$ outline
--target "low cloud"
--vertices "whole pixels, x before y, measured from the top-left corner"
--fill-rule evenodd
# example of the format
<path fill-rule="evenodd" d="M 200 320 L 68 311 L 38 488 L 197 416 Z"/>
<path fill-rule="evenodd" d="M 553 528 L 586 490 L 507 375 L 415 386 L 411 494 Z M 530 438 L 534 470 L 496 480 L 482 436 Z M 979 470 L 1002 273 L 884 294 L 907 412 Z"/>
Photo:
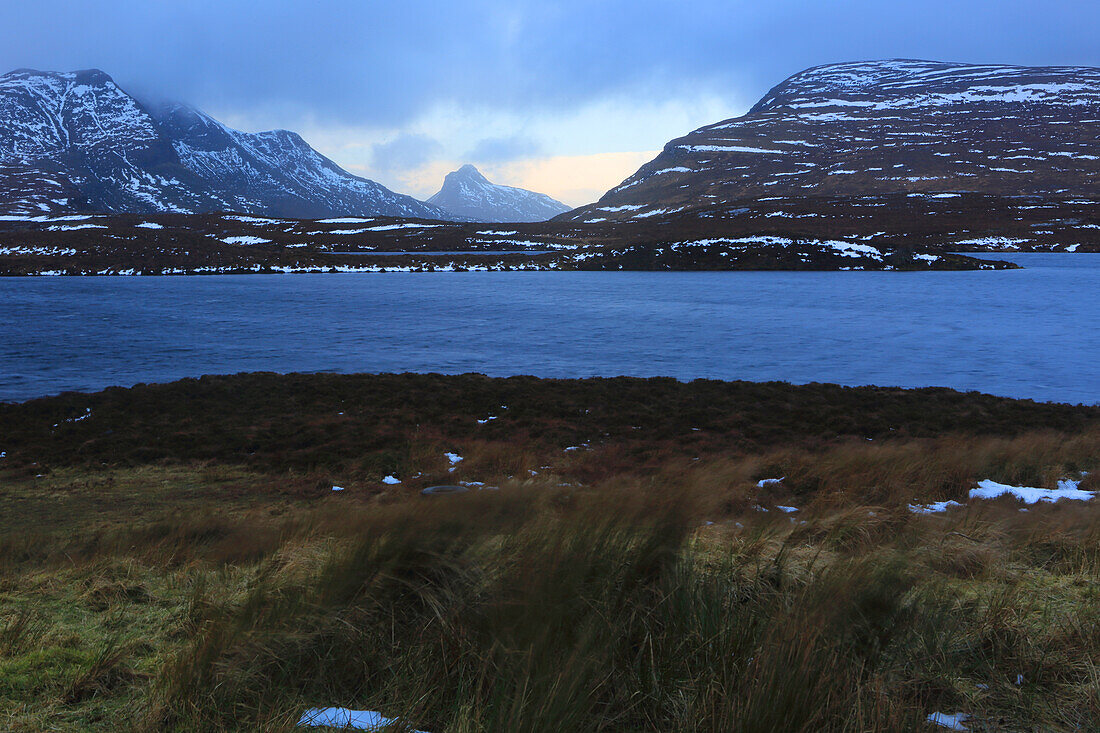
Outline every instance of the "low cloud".
<path fill-rule="evenodd" d="M 485 138 L 478 141 L 466 156 L 471 160 L 479 164 L 488 164 L 538 156 L 543 152 L 541 146 L 531 138 L 521 135 Z"/>
<path fill-rule="evenodd" d="M 661 97 L 690 92 L 740 95 L 756 99 L 786 76 L 809 66 L 837 61 L 900 57 L 1031 64 L 1100 64 L 1095 29 L 1100 22 L 1100 3 L 1070 0 L 1039 3 L 1020 0 L 926 0 L 904 3 L 863 0 L 812 3 L 802 0 L 750 3 L 716 0 L 672 4 L 665 0 L 608 0 L 598 3 L 575 0 L 484 0 L 455 3 L 421 0 L 386 3 L 340 0 L 265 3 L 261 13 L 251 0 L 192 0 L 185 2 L 13 0 L 0 4 L 0 71 L 21 67 L 53 69 L 102 68 L 122 83 L 210 109 L 234 109 L 291 129 L 310 116 L 328 124 L 404 128 L 440 103 L 537 116 L 572 109 L 646 85 Z M 479 136 L 509 134 L 487 129 Z"/>
<path fill-rule="evenodd" d="M 384 172 L 399 171 L 420 168 L 438 156 L 443 150 L 442 145 L 435 139 L 427 135 L 413 133 L 411 134 L 402 134 L 390 141 L 374 144 L 371 149 L 371 167 L 375 170 Z"/>

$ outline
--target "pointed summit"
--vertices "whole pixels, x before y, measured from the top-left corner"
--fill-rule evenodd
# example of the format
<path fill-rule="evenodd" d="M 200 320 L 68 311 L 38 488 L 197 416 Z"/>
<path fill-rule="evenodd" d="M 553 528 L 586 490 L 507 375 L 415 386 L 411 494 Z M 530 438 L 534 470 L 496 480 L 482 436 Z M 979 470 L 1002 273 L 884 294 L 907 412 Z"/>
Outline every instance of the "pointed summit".
<path fill-rule="evenodd" d="M 461 183 L 492 186 L 493 185 L 473 164 L 465 164 L 458 169 L 446 175 L 444 185 L 444 191 L 447 187 L 447 182 L 450 181 L 452 186 L 457 185 Z"/>
<path fill-rule="evenodd" d="M 570 207 L 543 194 L 517 188 L 493 184 L 472 164 L 465 164 L 457 170 L 447 174 L 441 190 L 429 199 L 427 203 L 440 207 L 455 216 L 475 221 L 494 222 L 532 222 L 543 221 L 569 210 Z"/>

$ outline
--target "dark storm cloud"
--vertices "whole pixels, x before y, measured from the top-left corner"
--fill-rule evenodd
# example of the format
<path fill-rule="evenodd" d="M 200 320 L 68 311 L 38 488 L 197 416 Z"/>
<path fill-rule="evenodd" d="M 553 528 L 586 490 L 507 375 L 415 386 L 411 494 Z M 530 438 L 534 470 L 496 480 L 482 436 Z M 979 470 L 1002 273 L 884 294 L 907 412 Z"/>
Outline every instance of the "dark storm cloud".
<path fill-rule="evenodd" d="M 831 0 L 693 0 L 553 0 L 401 0 L 397 1 L 339 0 L 261 2 L 226 0 L 38 0 L 5 2 L 0 10 L 0 68 L 102 68 L 128 88 L 246 115 L 273 114 L 288 123 L 309 118 L 324 123 L 400 126 L 438 101 L 531 112 L 569 108 L 614 93 L 627 92 L 668 99 L 691 89 L 756 97 L 786 76 L 810 65 L 867 58 L 912 57 L 981 62 L 1100 65 L 1095 29 L 1100 25 L 1100 4 L 1092 0 Z"/>

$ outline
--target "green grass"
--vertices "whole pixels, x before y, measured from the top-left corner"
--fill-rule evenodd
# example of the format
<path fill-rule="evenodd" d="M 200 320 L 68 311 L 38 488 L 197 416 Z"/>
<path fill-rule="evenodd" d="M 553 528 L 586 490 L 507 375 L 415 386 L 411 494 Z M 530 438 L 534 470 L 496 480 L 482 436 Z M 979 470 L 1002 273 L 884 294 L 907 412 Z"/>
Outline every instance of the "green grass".
<path fill-rule="evenodd" d="M 694 516 L 695 498 L 637 491 L 573 492 L 516 489 L 350 511 L 319 506 L 306 512 L 263 557 L 227 562 L 218 548 L 197 542 L 187 563 L 149 547 L 142 560 L 117 555 L 31 564 L 5 574 L 0 599 L 0 702 L 5 730 L 289 730 L 305 708 L 327 704 L 381 710 L 432 731 L 561 730 L 922 730 L 929 711 L 970 712 L 977 730 L 1080 730 L 1100 725 L 1095 686 L 1100 608 L 1096 582 L 1100 566 L 1085 534 L 1066 528 L 1066 513 L 1082 528 L 1097 524 L 1095 508 L 1044 507 L 1022 516 L 1014 508 L 992 505 L 945 517 L 861 511 L 864 523 L 832 513 L 808 516 L 806 525 L 753 512 L 703 528 Z M 1042 549 L 1053 540 L 1091 552 L 1087 564 L 1051 564 Z M 857 546 L 841 537 L 842 526 L 870 537 Z M 968 547 L 988 555 L 980 563 L 959 558 Z"/>
<path fill-rule="evenodd" d="M 546 382 L 465 377 L 318 377 L 255 375 L 56 398 L 0 408 L 10 460 L 0 470 L 0 730 L 289 731 L 306 708 L 335 705 L 381 711 L 432 733 L 507 731 L 927 731 L 929 712 L 967 712 L 977 731 L 1087 730 L 1100 728 L 1100 507 L 1070 502 L 1021 510 L 1013 501 L 974 502 L 945 516 L 914 516 L 906 503 L 964 497 L 978 478 L 1049 486 L 1062 476 L 1100 469 L 1100 411 L 951 393 L 637 380 Z M 417 488 L 462 479 L 500 488 L 426 499 Z M 94 416 L 54 432 L 58 416 L 90 406 Z M 757 479 L 782 475 L 784 484 L 758 489 Z M 382 471 L 403 477 L 398 487 L 380 484 Z M 793 516 L 753 507 L 800 506 Z M 445 449 L 465 457 L 451 474 Z M 479 427 L 474 419 L 505 412 L 509 415 Z"/>

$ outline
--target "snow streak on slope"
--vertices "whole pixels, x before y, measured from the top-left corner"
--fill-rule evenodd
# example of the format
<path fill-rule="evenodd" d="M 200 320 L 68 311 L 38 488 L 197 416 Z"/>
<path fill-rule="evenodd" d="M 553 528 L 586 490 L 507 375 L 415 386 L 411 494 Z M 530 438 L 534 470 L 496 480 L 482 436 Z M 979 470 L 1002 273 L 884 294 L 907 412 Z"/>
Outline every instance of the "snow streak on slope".
<path fill-rule="evenodd" d="M 593 205 L 574 211 L 566 217 L 579 222 L 594 215 L 611 219 L 634 219 L 653 209 L 706 206 L 762 197 L 859 196 L 912 192 L 974 192 L 1007 196 L 1024 195 L 1100 196 L 1100 68 L 981 66 L 920 61 L 896 60 L 829 65 L 803 71 L 774 88 L 744 116 L 706 126 L 668 144 L 660 155 Z"/>
<path fill-rule="evenodd" d="M 108 75 L 97 70 L 62 73 L 16 70 L 0 78 L 0 210 L 17 213 L 93 210 L 146 213 L 233 210 L 262 215 L 312 217 L 374 214 L 434 218 L 447 217 L 444 211 L 345 172 L 291 131 L 280 130 L 250 134 L 229 129 L 199 111 L 177 104 L 149 108 L 120 89 Z"/>

